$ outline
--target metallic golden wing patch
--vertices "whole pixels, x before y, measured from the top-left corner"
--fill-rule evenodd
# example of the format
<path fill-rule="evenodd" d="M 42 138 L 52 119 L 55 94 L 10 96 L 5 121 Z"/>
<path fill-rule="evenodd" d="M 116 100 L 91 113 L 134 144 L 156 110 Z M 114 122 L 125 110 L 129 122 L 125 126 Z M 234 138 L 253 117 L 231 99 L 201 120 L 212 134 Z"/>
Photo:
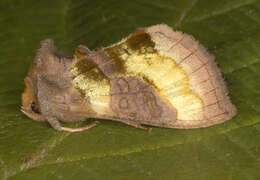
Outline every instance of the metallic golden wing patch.
<path fill-rule="evenodd" d="M 121 72 L 118 72 L 118 76 L 127 77 L 137 77 L 149 83 L 163 99 L 177 111 L 177 121 L 168 123 L 168 127 L 185 128 L 190 128 L 203 127 L 219 123 L 232 118 L 236 113 L 236 108 L 231 102 L 227 94 L 227 89 L 219 69 L 216 64 L 213 56 L 208 53 L 205 48 L 190 36 L 179 32 L 174 32 L 168 25 L 157 25 L 139 30 L 120 42 L 105 49 L 108 55 L 111 57 L 110 62 L 120 61 L 121 68 Z"/>

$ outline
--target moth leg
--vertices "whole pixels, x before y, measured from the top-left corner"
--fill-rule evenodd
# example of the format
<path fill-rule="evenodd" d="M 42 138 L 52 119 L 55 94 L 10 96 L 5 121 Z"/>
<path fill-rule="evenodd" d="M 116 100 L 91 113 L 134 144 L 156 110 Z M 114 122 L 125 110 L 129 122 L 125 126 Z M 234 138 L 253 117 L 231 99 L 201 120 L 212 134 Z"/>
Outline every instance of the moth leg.
<path fill-rule="evenodd" d="M 25 115 L 34 120 L 39 121 L 45 121 L 45 118 L 39 114 L 35 113 L 31 113 L 26 111 L 26 110 L 21 109 L 21 110 Z"/>
<path fill-rule="evenodd" d="M 96 121 L 83 127 L 77 128 L 73 128 L 65 127 L 61 126 L 61 124 L 56 118 L 52 117 L 51 117 L 47 119 L 49 120 L 48 121 L 51 126 L 56 130 L 61 131 L 76 132 L 78 132 L 86 130 L 96 126 L 96 125 L 100 122 Z"/>
<path fill-rule="evenodd" d="M 125 124 L 133 126 L 137 128 L 145 130 L 149 130 L 150 129 L 146 127 L 141 125 L 140 123 L 131 121 L 127 121 L 125 122 L 126 121 L 122 122 L 125 123 Z"/>
<path fill-rule="evenodd" d="M 61 131 L 62 129 L 61 130 L 61 125 L 59 121 L 58 122 L 57 118 L 53 117 L 48 117 L 47 120 L 50 125 L 56 130 Z"/>
<path fill-rule="evenodd" d="M 78 132 L 86 130 L 96 126 L 99 122 L 97 121 L 95 121 L 85 126 L 79 128 L 75 128 L 61 127 L 61 130 L 71 132 Z"/>

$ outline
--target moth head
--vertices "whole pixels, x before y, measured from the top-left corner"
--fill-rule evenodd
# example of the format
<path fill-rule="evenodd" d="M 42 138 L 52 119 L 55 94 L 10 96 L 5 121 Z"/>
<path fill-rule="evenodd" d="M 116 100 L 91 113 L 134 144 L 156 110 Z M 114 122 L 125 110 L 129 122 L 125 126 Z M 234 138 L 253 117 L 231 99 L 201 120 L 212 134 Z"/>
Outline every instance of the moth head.
<path fill-rule="evenodd" d="M 38 78 L 34 77 L 34 72 L 33 66 L 32 66 L 28 74 L 28 75 L 24 80 L 25 85 L 26 87 L 22 95 L 22 104 L 21 111 L 30 118 L 37 121 L 44 121 L 44 118 L 42 114 L 41 113 L 37 96 L 37 79 Z"/>
<path fill-rule="evenodd" d="M 48 74 L 55 73 L 55 71 L 51 71 L 52 69 L 48 67 L 52 66 L 54 65 L 48 62 L 50 58 L 52 58 L 55 51 L 56 51 L 53 40 L 48 39 L 43 41 L 42 41 L 33 62 L 32 63 L 28 73 L 24 80 L 25 86 L 26 86 L 24 91 L 22 95 L 22 104 L 21 111 L 30 118 L 34 120 L 40 121 L 44 121 L 44 117 L 41 113 L 40 107 L 37 95 L 38 93 L 38 76 L 42 76 Z"/>
<path fill-rule="evenodd" d="M 68 70 L 72 63 L 73 59 L 74 58 L 61 51 L 57 51 L 53 40 L 47 39 L 40 42 L 40 47 L 37 51 L 36 57 L 34 58 L 27 76 L 24 80 L 26 87 L 22 95 L 22 112 L 32 119 L 39 121 L 43 121 L 44 117 L 41 112 L 40 101 L 39 103 L 38 96 L 39 92 L 42 91 L 42 87 L 47 85 L 44 86 L 41 80 L 44 79 L 52 85 L 50 86 L 62 88 L 69 86 L 71 76 Z"/>

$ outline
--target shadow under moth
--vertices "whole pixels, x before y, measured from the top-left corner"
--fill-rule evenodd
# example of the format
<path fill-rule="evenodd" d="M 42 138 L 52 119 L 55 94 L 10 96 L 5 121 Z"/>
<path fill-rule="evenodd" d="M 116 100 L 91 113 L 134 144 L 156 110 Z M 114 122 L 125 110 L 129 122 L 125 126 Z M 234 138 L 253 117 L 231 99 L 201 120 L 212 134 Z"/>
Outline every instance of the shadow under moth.
<path fill-rule="evenodd" d="M 144 125 L 148 125 L 169 128 L 181 128 L 185 129 L 205 127 L 220 123 L 230 119 L 237 113 L 236 109 L 229 99 L 226 85 L 213 56 L 191 36 L 178 31 L 174 31 L 168 26 L 164 24 L 144 28 L 140 28 L 121 41 L 110 46 L 92 51 L 82 45 L 77 46 L 74 57 L 65 55 L 65 53 L 56 50 L 53 40 L 49 39 L 42 41 L 27 76 L 24 80 L 26 88 L 22 95 L 22 112 L 32 119 L 38 121 L 47 121 L 54 129 L 73 132 L 82 131 L 95 126 L 98 122 L 96 121 L 84 127 L 74 128 L 63 127 L 60 122 L 72 122 L 81 121 L 88 118 L 108 119 L 125 123 L 138 128 L 147 129 Z"/>

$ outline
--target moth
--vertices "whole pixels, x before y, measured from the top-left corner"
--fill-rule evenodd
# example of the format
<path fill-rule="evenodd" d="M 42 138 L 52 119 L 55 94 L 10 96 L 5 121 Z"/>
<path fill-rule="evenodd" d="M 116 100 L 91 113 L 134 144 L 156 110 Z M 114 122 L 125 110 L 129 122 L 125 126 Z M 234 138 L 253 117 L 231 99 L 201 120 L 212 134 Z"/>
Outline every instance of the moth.
<path fill-rule="evenodd" d="M 190 35 L 174 30 L 164 23 L 150 27 L 140 28 L 118 43 L 91 51 L 85 45 L 80 45 L 76 48 L 74 56 L 69 56 L 62 52 L 56 50 L 53 40 L 49 39 L 42 41 L 27 76 L 24 80 L 26 87 L 22 95 L 22 112 L 33 120 L 40 121 L 47 121 L 54 129 L 74 132 L 86 130 L 97 125 L 97 121 L 80 128 L 70 128 L 62 126 L 60 122 L 72 122 L 81 121 L 87 118 L 107 119 L 121 122 L 138 128 L 147 129 L 146 125 L 168 128 L 181 128 L 185 129 L 206 127 L 227 121 L 237 114 L 237 109 L 231 102 L 225 82 L 213 56 Z"/>

